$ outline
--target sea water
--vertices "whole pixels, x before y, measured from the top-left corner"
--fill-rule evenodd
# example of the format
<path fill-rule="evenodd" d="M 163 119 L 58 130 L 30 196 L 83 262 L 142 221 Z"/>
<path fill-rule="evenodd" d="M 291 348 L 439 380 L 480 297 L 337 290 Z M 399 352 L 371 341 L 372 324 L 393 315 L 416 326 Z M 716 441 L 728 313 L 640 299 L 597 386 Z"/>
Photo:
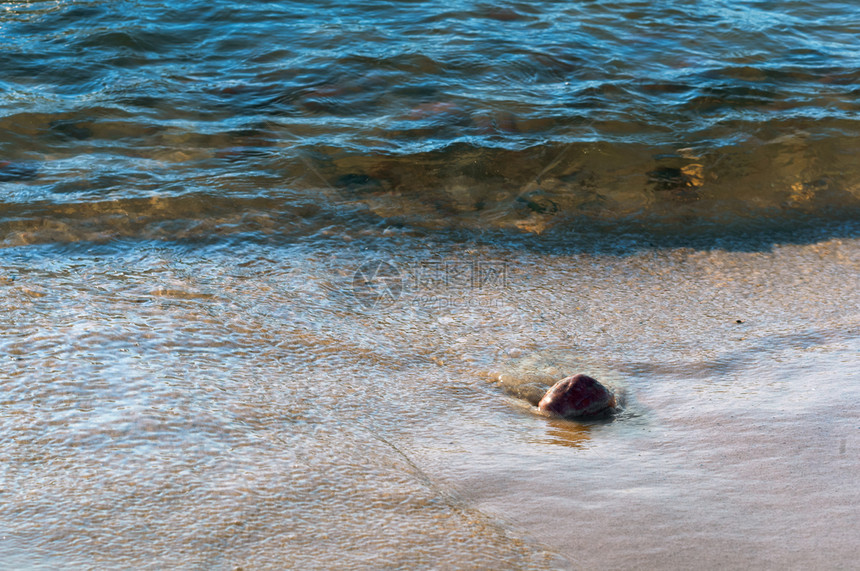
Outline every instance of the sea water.
<path fill-rule="evenodd" d="M 860 307 L 860 137 L 860 8 L 844 2 L 479 2 L 122 2 L 58 1 L 5 2 L 0 8 L 0 516 L 0 559 L 10 568 L 294 569 L 317 568 L 851 568 L 860 556 L 858 474 Z M 541 417 L 523 395 L 577 371 L 593 375 L 625 395 L 626 407 L 612 420 L 579 422 Z"/>

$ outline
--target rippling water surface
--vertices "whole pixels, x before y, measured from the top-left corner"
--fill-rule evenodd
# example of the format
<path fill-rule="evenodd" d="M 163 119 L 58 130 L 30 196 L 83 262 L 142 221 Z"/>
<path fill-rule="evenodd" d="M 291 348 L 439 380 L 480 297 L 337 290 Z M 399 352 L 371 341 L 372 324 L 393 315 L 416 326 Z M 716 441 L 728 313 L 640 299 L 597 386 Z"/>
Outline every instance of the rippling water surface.
<path fill-rule="evenodd" d="M 0 2 L 0 457 L 0 558 L 15 568 L 849 568 L 860 556 L 858 508 L 860 201 L 860 9 L 852 2 L 504 2 L 178 2 L 60 1 Z M 522 396 L 574 371 L 592 373 L 628 395 L 628 407 L 611 422 L 577 423 L 540 417 Z"/>

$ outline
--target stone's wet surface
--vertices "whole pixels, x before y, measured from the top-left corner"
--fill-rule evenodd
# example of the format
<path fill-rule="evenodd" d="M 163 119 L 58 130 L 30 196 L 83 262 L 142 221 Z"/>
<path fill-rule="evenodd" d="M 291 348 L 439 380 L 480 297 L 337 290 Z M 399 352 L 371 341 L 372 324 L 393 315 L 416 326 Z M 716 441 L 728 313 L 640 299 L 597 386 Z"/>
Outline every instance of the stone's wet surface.
<path fill-rule="evenodd" d="M 614 394 L 599 382 L 593 378 L 583 374 L 577 374 L 561 380 L 554 385 L 539 402 L 538 407 L 541 411 L 551 413 L 566 418 L 586 417 L 604 414 L 608 414 L 611 409 L 615 407 L 616 401 Z"/>

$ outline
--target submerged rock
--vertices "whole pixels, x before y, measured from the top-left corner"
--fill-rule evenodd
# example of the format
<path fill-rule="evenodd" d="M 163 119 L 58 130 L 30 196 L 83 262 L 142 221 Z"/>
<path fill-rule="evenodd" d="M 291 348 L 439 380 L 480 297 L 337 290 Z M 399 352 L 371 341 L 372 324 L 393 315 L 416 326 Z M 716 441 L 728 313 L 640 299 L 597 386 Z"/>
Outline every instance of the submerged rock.
<path fill-rule="evenodd" d="M 56 133 L 72 139 L 83 140 L 90 138 L 93 134 L 92 130 L 84 125 L 73 121 L 57 120 L 49 123 L 51 129 Z"/>
<path fill-rule="evenodd" d="M 615 394 L 596 380 L 584 374 L 578 374 L 566 378 L 559 381 L 548 390 L 538 404 L 538 408 L 542 411 L 568 418 L 599 415 L 611 412 L 616 405 Z"/>

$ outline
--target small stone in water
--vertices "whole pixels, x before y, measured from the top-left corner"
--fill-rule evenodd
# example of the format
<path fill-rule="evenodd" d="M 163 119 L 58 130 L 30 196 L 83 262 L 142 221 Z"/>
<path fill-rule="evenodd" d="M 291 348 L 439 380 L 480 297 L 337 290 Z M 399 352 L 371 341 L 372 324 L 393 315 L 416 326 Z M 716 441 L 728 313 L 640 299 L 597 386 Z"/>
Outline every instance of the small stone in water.
<path fill-rule="evenodd" d="M 605 412 L 614 407 L 616 403 L 613 393 L 596 380 L 584 374 L 577 374 L 558 381 L 554 386 L 549 389 L 539 403 L 538 408 L 542 411 L 553 413 L 560 416 L 569 418 L 594 415 Z"/>

